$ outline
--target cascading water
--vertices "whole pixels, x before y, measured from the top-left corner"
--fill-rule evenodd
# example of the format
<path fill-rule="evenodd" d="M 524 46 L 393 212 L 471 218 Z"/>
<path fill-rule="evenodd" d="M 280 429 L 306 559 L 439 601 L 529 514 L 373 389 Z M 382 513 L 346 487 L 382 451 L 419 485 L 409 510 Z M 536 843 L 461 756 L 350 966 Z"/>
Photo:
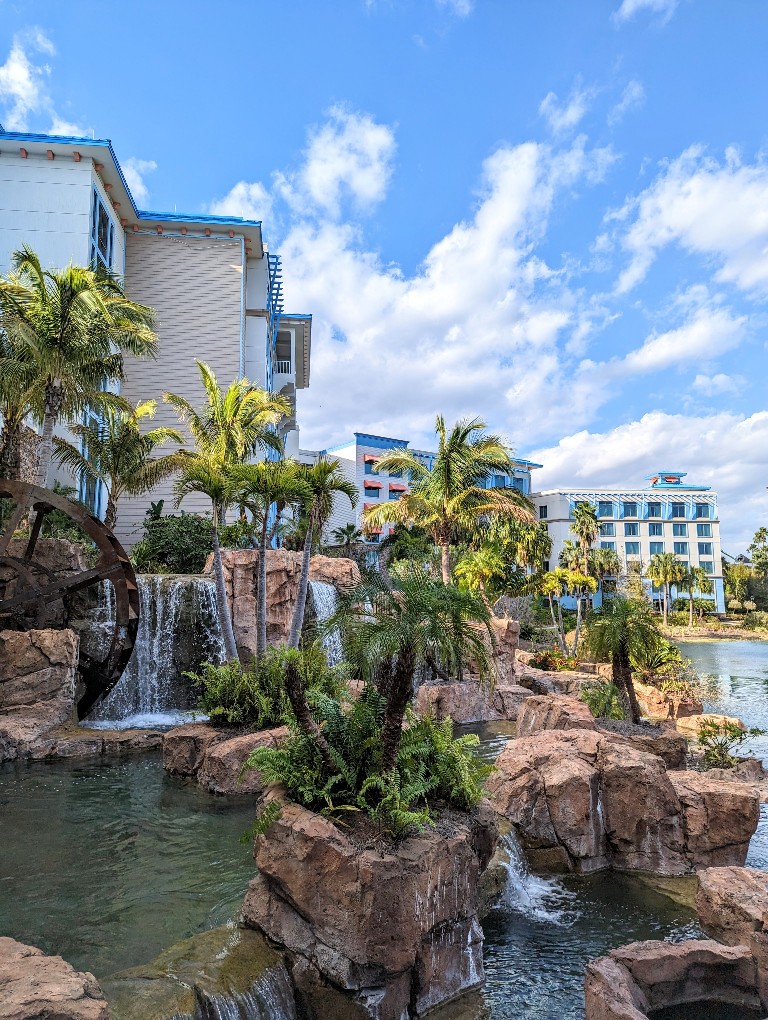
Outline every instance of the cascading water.
<path fill-rule="evenodd" d="M 515 833 L 511 831 L 501 841 L 501 862 L 507 873 L 507 880 L 502 901 L 499 905 L 502 909 L 509 909 L 540 921 L 546 921 L 556 925 L 570 926 L 578 915 L 572 908 L 573 893 L 569 892 L 557 879 L 543 878 L 532 873 Z"/>
<path fill-rule="evenodd" d="M 284 964 L 280 963 L 276 966 L 268 968 L 254 983 L 248 991 L 225 994 L 211 994 L 197 990 L 196 994 L 197 1000 L 196 1007 L 192 1020 L 296 1020 L 296 1007 L 290 978 Z"/>
<path fill-rule="evenodd" d="M 337 593 L 333 585 L 320 581 L 309 581 L 309 587 L 311 592 L 313 607 L 318 624 L 322 624 L 332 616 L 337 606 Z M 330 666 L 336 665 L 342 661 L 343 655 L 341 632 L 337 628 L 324 634 L 322 638 L 322 643 Z"/>
<path fill-rule="evenodd" d="M 211 580 L 196 576 L 144 575 L 138 577 L 141 619 L 133 654 L 120 681 L 111 693 L 98 705 L 85 724 L 98 728 L 121 728 L 172 725 L 184 720 L 184 711 L 193 707 L 188 682 L 181 676 L 185 670 L 194 670 L 204 661 L 219 663 L 224 661 L 225 653 L 216 607 L 215 585 Z M 101 605 L 96 613 L 105 617 L 107 630 L 114 610 L 114 596 L 110 585 L 106 585 Z"/>

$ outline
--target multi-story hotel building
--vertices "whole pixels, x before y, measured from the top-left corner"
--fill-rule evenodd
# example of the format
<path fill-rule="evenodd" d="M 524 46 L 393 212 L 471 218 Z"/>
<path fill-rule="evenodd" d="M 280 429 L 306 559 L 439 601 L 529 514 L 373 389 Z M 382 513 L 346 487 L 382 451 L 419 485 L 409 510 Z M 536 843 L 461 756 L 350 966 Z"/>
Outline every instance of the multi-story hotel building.
<path fill-rule="evenodd" d="M 262 238 L 261 222 L 232 217 L 143 211 L 137 208 L 110 141 L 0 131 L 0 274 L 9 271 L 12 253 L 26 244 L 38 254 L 44 267 L 64 268 L 68 263 L 107 267 L 123 279 L 128 297 L 155 309 L 159 346 L 156 360 L 125 359 L 126 376 L 120 392 L 130 401 L 158 399 L 155 425 L 179 426 L 174 411 L 160 399 L 164 390 L 179 393 L 198 406 L 204 398 L 195 359 L 207 361 L 223 386 L 244 375 L 253 383 L 289 396 L 294 412 L 281 428 L 288 455 L 299 452 L 295 407 L 295 390 L 309 386 L 311 316 L 284 313 L 279 257 L 269 252 Z M 121 500 L 117 536 L 129 547 L 137 539 L 150 496 Z M 165 499 L 167 511 L 172 508 L 172 481 L 165 482 L 150 495 L 153 500 Z M 190 497 L 183 506 L 190 511 L 209 510 L 203 497 Z M 83 493 L 98 514 L 103 500 L 98 488 Z"/>
<path fill-rule="evenodd" d="M 336 499 L 334 514 L 326 530 L 327 536 L 335 529 L 354 522 L 361 529 L 362 514 L 366 508 L 399 499 L 403 493 L 410 491 L 410 478 L 401 474 L 381 472 L 376 469 L 376 462 L 388 450 L 409 448 L 410 441 L 356 432 L 352 441 L 321 451 L 325 455 L 339 460 L 341 468 L 349 479 L 356 485 L 358 492 L 358 506 L 354 511 L 346 499 Z M 488 482 L 488 486 L 516 488 L 527 496 L 531 491 L 531 470 L 542 466 L 515 456 L 512 469 L 508 473 L 494 475 Z M 412 453 L 430 469 L 437 454 L 431 451 L 412 449 Z M 391 531 L 389 525 L 366 533 L 370 542 L 380 542 Z M 320 454 L 306 454 L 310 460 Z"/>
<path fill-rule="evenodd" d="M 717 495 L 709 487 L 685 483 L 686 474 L 678 471 L 662 471 L 648 477 L 648 485 L 637 489 L 549 489 L 532 494 L 540 520 L 545 521 L 553 543 L 550 564 L 556 566 L 565 541 L 577 539 L 571 529 L 574 509 L 578 503 L 588 502 L 596 506 L 601 532 L 595 546 L 615 550 L 625 570 L 631 569 L 634 563 L 641 574 L 652 556 L 658 553 L 672 553 L 684 564 L 705 569 L 713 584 L 717 612 L 725 612 Z M 659 591 L 646 580 L 646 584 L 653 598 L 659 599 Z"/>

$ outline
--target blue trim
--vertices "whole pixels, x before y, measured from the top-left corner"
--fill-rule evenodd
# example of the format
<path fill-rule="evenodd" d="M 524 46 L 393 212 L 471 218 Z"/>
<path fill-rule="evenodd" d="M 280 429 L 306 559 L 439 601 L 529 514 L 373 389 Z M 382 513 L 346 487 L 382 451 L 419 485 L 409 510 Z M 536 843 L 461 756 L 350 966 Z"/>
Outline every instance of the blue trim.
<path fill-rule="evenodd" d="M 406 449 L 409 445 L 409 441 L 370 434 L 355 432 L 353 434 L 358 445 L 363 445 L 372 446 L 377 448 L 388 449 L 394 447 Z"/>

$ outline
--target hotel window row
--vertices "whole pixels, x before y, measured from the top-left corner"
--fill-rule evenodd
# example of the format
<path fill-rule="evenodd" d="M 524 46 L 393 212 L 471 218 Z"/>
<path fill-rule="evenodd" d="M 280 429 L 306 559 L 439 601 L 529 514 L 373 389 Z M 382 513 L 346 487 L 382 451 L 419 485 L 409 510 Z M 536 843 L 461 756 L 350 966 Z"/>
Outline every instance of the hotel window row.
<path fill-rule="evenodd" d="M 623 533 L 625 537 L 639 537 L 641 524 L 637 522 L 624 522 L 623 527 Z M 601 537 L 616 537 L 616 524 L 612 522 L 601 522 L 599 526 L 599 533 Z M 676 538 L 689 537 L 688 523 L 672 523 L 672 536 Z M 712 525 L 708 523 L 696 523 L 696 538 L 712 538 Z M 652 522 L 648 524 L 648 535 L 655 538 L 664 536 L 664 524 Z"/>
<path fill-rule="evenodd" d="M 649 547 L 650 556 L 662 554 L 666 551 L 672 551 L 677 557 L 689 557 L 689 542 L 674 542 L 672 550 L 665 549 L 665 544 L 661 542 L 650 542 Z M 713 573 L 714 561 L 701 559 L 701 557 L 711 557 L 713 553 L 712 543 L 698 543 L 699 565 L 705 568 L 708 573 Z M 641 543 L 634 541 L 626 541 L 624 545 L 624 556 L 641 556 Z M 600 541 L 600 548 L 616 551 L 617 545 L 616 541 Z"/>
<path fill-rule="evenodd" d="M 689 503 L 678 501 L 664 503 L 660 501 L 649 501 L 644 504 L 634 501 L 597 500 L 597 517 L 605 517 L 657 519 L 665 519 L 680 518 L 693 520 L 702 519 L 711 519 L 713 507 L 710 503 L 704 502 Z"/>

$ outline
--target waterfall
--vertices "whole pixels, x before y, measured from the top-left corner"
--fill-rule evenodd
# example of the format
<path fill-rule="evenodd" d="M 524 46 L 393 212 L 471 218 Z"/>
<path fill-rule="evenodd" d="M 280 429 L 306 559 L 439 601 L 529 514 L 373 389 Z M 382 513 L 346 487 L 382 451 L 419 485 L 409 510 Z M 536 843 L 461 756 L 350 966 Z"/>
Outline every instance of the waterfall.
<path fill-rule="evenodd" d="M 203 660 L 218 663 L 226 658 L 218 620 L 214 581 L 199 576 L 143 575 L 137 578 L 140 603 L 140 623 L 132 656 L 117 686 L 93 711 L 86 724 L 99 728 L 119 728 L 172 725 L 185 719 L 184 711 L 194 707 L 189 683 L 182 675 L 185 670 L 195 670 Z M 108 631 L 114 620 L 114 594 L 110 585 L 106 586 L 96 617 L 103 619 L 94 625 Z"/>
<path fill-rule="evenodd" d="M 309 583 L 315 615 L 318 624 L 322 624 L 332 616 L 337 606 L 337 593 L 333 585 L 320 581 L 310 581 Z M 336 665 L 342 661 L 343 651 L 340 629 L 336 628 L 322 636 L 322 643 L 329 665 Z"/>
<path fill-rule="evenodd" d="M 571 906 L 576 894 L 565 888 L 561 881 L 555 878 L 543 878 L 532 873 L 516 835 L 513 830 L 501 839 L 500 858 L 507 875 L 506 887 L 499 907 L 522 914 L 532 919 L 562 926 L 570 926 L 578 916 Z"/>
<path fill-rule="evenodd" d="M 196 1005 L 193 1020 L 296 1020 L 296 1010 L 292 984 L 285 965 L 281 963 L 267 969 L 246 992 L 210 993 L 196 988 Z"/>

